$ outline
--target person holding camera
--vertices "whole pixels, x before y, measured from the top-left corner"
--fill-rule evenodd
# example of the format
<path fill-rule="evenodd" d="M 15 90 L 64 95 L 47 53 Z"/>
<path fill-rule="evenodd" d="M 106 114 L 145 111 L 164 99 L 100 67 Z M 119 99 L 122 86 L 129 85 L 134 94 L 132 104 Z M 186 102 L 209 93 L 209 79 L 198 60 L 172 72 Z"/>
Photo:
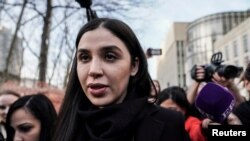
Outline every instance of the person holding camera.
<path fill-rule="evenodd" d="M 214 72 L 212 75 L 211 80 L 210 82 L 206 81 L 201 81 L 199 80 L 204 80 L 206 71 L 204 67 L 204 66 L 199 65 L 201 66 L 195 66 L 195 70 L 196 76 L 193 83 L 191 87 L 187 92 L 187 98 L 189 102 L 192 106 L 191 113 L 194 113 L 192 114 L 200 119 L 201 119 L 201 126 L 205 133 L 206 135 L 207 133 L 208 125 L 211 125 L 232 124 L 228 122 L 228 118 L 227 118 L 222 122 L 218 122 L 211 119 L 207 117 L 204 117 L 204 116 L 197 108 L 195 103 L 201 91 L 206 85 L 207 84 L 212 82 L 221 86 L 227 90 L 230 91 L 233 96 L 235 100 L 235 104 L 233 105 L 233 109 L 234 109 L 239 105 L 245 101 L 245 99 L 241 95 L 239 91 L 239 90 L 234 82 L 234 78 L 227 79 L 224 77 L 219 75 L 218 72 Z M 210 104 L 213 103 L 212 101 Z"/>
<path fill-rule="evenodd" d="M 206 72 L 205 68 L 201 65 L 199 66 L 195 66 L 195 76 L 193 79 L 195 80 L 192 85 L 190 89 L 188 90 L 187 95 L 188 100 L 190 104 L 193 104 L 196 98 L 199 91 L 207 82 L 208 81 L 205 81 L 206 76 Z M 225 87 L 232 92 L 233 95 L 236 100 L 236 102 L 235 106 L 237 106 L 241 103 L 245 101 L 244 97 L 241 95 L 239 90 L 234 82 L 234 78 L 233 77 L 227 78 L 223 76 L 219 75 L 219 73 L 218 72 L 214 72 L 211 76 L 211 82 L 217 83 L 218 84 L 224 87 Z"/>
<path fill-rule="evenodd" d="M 234 109 L 233 112 L 229 115 L 228 122 L 230 124 L 244 125 L 249 127 L 250 125 L 250 100 L 248 99 L 244 102 L 243 102 Z M 244 87 L 247 91 L 250 96 L 250 64 L 249 62 L 242 76 L 242 79 Z"/>
<path fill-rule="evenodd" d="M 211 59 L 211 63 L 209 64 L 197 66 L 198 65 L 194 65 L 191 71 L 191 76 L 195 81 L 194 83 L 189 90 L 188 93 L 187 97 L 191 105 L 192 104 L 193 104 L 197 96 L 197 92 L 200 86 L 203 86 L 199 84 L 205 84 L 202 82 L 213 82 L 218 84 L 226 88 L 230 91 L 231 91 L 233 95 L 236 100 L 236 102 L 235 106 L 237 106 L 241 103 L 245 101 L 244 97 L 241 95 L 235 83 L 234 84 L 234 79 L 242 74 L 243 68 L 244 67 L 240 67 L 232 65 L 226 65 L 222 64 L 223 60 L 222 59 L 222 52 L 217 52 L 212 55 Z"/>

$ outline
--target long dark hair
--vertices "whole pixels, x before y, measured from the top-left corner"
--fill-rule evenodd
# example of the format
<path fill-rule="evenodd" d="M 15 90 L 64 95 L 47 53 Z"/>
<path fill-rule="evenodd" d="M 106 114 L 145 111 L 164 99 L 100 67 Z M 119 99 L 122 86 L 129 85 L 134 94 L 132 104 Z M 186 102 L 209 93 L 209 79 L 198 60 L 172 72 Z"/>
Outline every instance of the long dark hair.
<path fill-rule="evenodd" d="M 77 36 L 76 43 L 76 48 L 77 48 L 80 40 L 84 33 L 96 29 L 100 26 L 110 31 L 114 35 L 118 37 L 126 46 L 131 56 L 131 62 L 134 63 L 136 58 L 139 60 L 139 68 L 137 73 L 135 76 L 131 76 L 129 81 L 127 94 L 124 101 L 131 99 L 145 97 L 149 97 L 150 93 L 150 88 L 152 81 L 148 72 L 147 63 L 146 57 L 142 48 L 135 34 L 129 26 L 123 22 L 119 20 L 106 18 L 98 18 L 93 20 L 92 20 L 82 27 L 79 32 Z M 77 65 L 76 54 L 72 66 L 68 84 L 66 90 L 65 98 L 60 110 L 59 115 L 58 125 L 56 131 L 54 141 L 69 141 L 72 137 L 74 132 L 76 132 L 77 122 L 77 111 L 80 105 L 82 109 L 87 109 L 92 105 L 85 95 L 81 87 L 77 74 Z M 131 94 L 132 91 L 136 93 L 136 96 L 133 92 L 134 95 Z"/>
<path fill-rule="evenodd" d="M 190 113 L 191 111 L 190 110 L 191 106 L 188 101 L 186 95 L 186 93 L 184 89 L 178 86 L 173 86 L 166 88 L 160 92 L 160 95 L 159 93 L 157 104 L 159 105 L 165 101 L 166 100 L 170 99 L 174 101 L 177 105 L 186 110 L 185 118 L 186 117 L 187 117 L 192 113 Z"/>
<path fill-rule="evenodd" d="M 57 114 L 52 103 L 49 98 L 48 98 L 44 95 L 40 93 L 38 94 L 24 96 L 20 98 L 11 105 L 7 115 L 6 122 L 7 137 L 7 141 L 13 141 L 14 135 L 15 134 L 14 129 L 10 126 L 11 124 L 11 117 L 15 111 L 21 108 L 25 108 L 37 119 L 41 122 L 41 130 L 40 137 L 39 141 L 51 141 L 54 129 Z"/>

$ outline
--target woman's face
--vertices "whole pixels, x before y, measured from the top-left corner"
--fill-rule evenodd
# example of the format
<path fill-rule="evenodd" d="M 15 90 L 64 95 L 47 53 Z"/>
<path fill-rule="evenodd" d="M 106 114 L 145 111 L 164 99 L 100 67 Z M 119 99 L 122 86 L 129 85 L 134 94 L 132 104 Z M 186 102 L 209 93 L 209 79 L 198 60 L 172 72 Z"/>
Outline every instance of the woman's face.
<path fill-rule="evenodd" d="M 1 121 L 5 122 L 8 111 L 11 104 L 15 102 L 18 98 L 19 97 L 9 94 L 4 94 L 0 96 L 0 121 Z"/>
<path fill-rule="evenodd" d="M 15 132 L 14 136 L 14 140 L 12 141 L 39 141 L 41 129 L 41 125 L 40 121 L 33 116 L 28 110 L 24 108 L 21 108 L 17 110 L 12 114 L 10 121 L 11 121 L 11 126 L 14 130 Z"/>
<path fill-rule="evenodd" d="M 250 81 L 246 80 L 244 80 L 244 85 L 247 91 L 250 93 Z"/>
<path fill-rule="evenodd" d="M 173 110 L 178 111 L 184 114 L 184 116 L 186 111 L 177 104 L 171 99 L 167 99 L 161 103 L 160 106 L 166 108 Z"/>
<path fill-rule="evenodd" d="M 102 107 L 110 104 L 122 102 L 127 93 L 127 88 L 129 81 L 130 76 L 134 76 L 137 72 L 139 63 L 137 59 L 134 66 L 131 62 L 131 57 L 127 48 L 123 42 L 119 38 L 115 36 L 108 30 L 104 28 L 100 27 L 96 29 L 87 32 L 82 36 L 78 45 L 77 56 L 77 72 L 78 76 L 81 86 L 87 97 L 93 104 L 99 107 Z"/>

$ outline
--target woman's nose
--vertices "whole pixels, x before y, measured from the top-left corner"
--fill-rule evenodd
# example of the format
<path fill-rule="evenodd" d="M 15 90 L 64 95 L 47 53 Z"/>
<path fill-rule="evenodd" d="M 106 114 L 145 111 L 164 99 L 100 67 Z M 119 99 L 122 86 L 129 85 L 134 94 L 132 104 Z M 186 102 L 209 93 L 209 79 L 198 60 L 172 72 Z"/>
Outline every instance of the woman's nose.
<path fill-rule="evenodd" d="M 93 59 L 91 62 L 89 70 L 89 75 L 95 78 L 99 77 L 103 75 L 103 70 L 101 61 L 98 59 Z"/>
<path fill-rule="evenodd" d="M 6 106 L 5 111 L 4 109 L 4 114 L 6 114 L 6 116 L 9 110 L 9 106 Z"/>
<path fill-rule="evenodd" d="M 13 140 L 14 141 L 22 141 L 22 140 L 21 136 L 17 133 L 15 133 Z"/>

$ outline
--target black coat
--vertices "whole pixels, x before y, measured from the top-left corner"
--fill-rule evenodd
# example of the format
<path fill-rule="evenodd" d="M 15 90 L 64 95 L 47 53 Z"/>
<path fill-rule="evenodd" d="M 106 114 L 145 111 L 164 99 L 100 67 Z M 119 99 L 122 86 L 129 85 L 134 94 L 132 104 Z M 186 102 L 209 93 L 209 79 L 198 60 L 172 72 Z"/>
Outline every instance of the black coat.
<path fill-rule="evenodd" d="M 139 127 L 135 135 L 135 137 L 134 141 L 189 141 L 190 139 L 186 131 L 185 132 L 184 121 L 184 117 L 182 113 L 167 109 L 156 106 L 144 120 Z"/>
<path fill-rule="evenodd" d="M 145 103 L 144 100 L 140 101 L 136 100 L 131 103 L 127 103 L 119 104 L 108 107 L 103 108 L 95 111 L 93 110 L 89 112 L 87 111 L 79 111 L 81 121 L 78 123 L 78 127 L 74 136 L 74 141 L 190 141 L 187 132 L 185 131 L 184 122 L 185 119 L 183 114 L 179 112 L 163 108 L 153 104 Z"/>

